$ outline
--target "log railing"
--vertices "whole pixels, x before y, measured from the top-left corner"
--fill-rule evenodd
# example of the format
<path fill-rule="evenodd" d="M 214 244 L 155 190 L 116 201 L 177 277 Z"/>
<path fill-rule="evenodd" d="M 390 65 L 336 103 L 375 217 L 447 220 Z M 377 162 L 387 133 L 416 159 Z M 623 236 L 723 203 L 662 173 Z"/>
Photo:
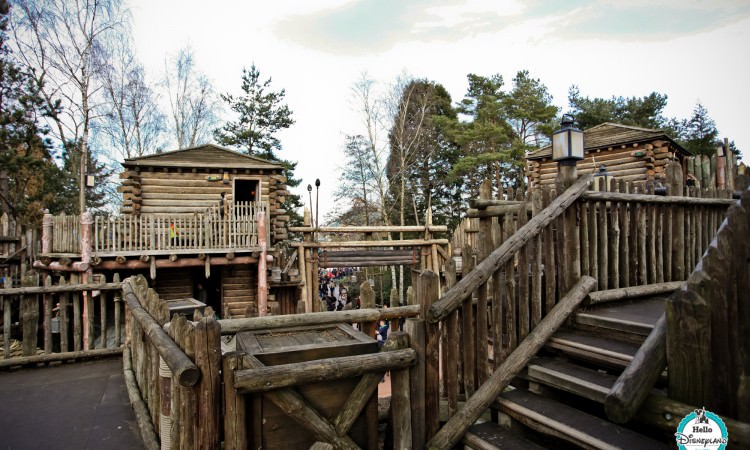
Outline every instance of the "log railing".
<path fill-rule="evenodd" d="M 459 413 L 457 405 L 460 398 L 469 398 L 489 380 L 492 370 L 503 365 L 518 346 L 549 314 L 579 278 L 589 276 L 596 282 L 599 291 L 627 294 L 630 290 L 669 291 L 688 276 L 685 267 L 693 267 L 710 241 L 732 200 L 725 198 L 697 198 L 697 192 L 688 191 L 692 196 L 660 196 L 639 192 L 632 184 L 614 182 L 608 187 L 598 185 L 598 191 L 587 191 L 591 176 L 584 176 L 559 196 L 552 190 L 535 190 L 529 196 L 520 195 L 510 200 L 492 200 L 486 192 L 473 204 L 469 216 L 477 218 L 476 247 L 461 249 L 463 279 L 457 282 L 451 258 L 446 265 L 446 292 L 440 297 L 432 287 L 432 294 L 417 294 L 426 310 L 426 345 L 442 356 L 442 361 L 458 361 L 458 365 L 432 363 L 434 369 L 426 370 L 426 405 L 435 404 L 441 392 L 450 418 Z M 437 419 L 427 417 L 426 440 L 437 432 Z M 592 302 L 610 300 L 596 297 Z M 431 366 L 429 356 L 425 365 Z"/>
<path fill-rule="evenodd" d="M 228 251 L 234 249 L 244 249 L 258 246 L 258 228 L 257 221 L 258 213 L 266 208 L 263 203 L 254 203 L 228 204 L 224 212 L 217 207 L 207 209 L 205 213 L 179 214 L 144 214 L 140 215 L 94 216 L 91 243 L 93 256 L 124 255 L 140 255 L 146 252 L 150 254 L 161 253 L 173 253 L 183 251 L 197 252 L 209 250 Z M 82 233 L 80 216 L 62 216 L 49 216 L 48 220 L 51 224 L 50 253 L 80 254 Z"/>
<path fill-rule="evenodd" d="M 2 356 L 0 367 L 4 367 L 109 355 L 121 353 L 124 336 L 121 284 L 116 274 L 112 283 L 82 283 L 81 274 L 73 273 L 68 280 L 61 278 L 54 283 L 52 276 L 47 275 L 40 279 L 36 273 L 29 272 L 23 278 L 21 287 L 0 289 L 0 303 L 2 307 Z"/>
<path fill-rule="evenodd" d="M 340 448 L 354 448 L 346 434 L 376 388 L 385 371 L 391 370 L 393 396 L 390 415 L 394 423 L 394 448 L 412 448 L 412 430 L 411 372 L 419 357 L 410 344 L 411 337 L 397 330 L 398 319 L 412 320 L 421 311 L 418 305 L 386 309 L 363 308 L 359 310 L 237 319 L 216 320 L 209 308 L 191 320 L 178 314 L 171 317 L 166 305 L 148 285 L 143 275 L 126 279 L 123 289 L 128 307 L 127 333 L 129 344 L 124 353 L 126 382 L 147 448 L 214 449 L 222 448 L 231 449 L 246 448 L 256 430 L 245 422 L 245 394 L 259 392 L 269 392 L 268 398 L 307 428 L 322 442 L 328 442 Z M 264 367 L 257 359 L 240 352 L 223 353 L 221 336 L 245 331 L 338 323 L 357 323 L 361 330 L 369 330 L 382 320 L 393 320 L 394 330 L 382 351 L 376 354 L 323 359 L 286 366 Z M 361 380 L 337 417 L 329 421 L 311 409 L 291 388 L 299 384 L 361 375 Z M 363 306 L 372 305 L 367 299 L 374 296 L 366 282 L 363 288 Z M 414 383 L 423 384 L 418 377 Z"/>

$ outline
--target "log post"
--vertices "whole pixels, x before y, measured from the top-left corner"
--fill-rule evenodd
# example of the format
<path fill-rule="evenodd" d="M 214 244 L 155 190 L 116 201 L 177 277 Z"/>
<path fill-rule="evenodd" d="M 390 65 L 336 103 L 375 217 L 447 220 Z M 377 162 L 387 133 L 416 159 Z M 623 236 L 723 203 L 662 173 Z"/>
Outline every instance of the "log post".
<path fill-rule="evenodd" d="M 21 300 L 20 316 L 21 320 L 23 345 L 22 348 L 23 352 L 23 356 L 31 356 L 36 353 L 37 341 L 37 331 L 39 315 L 38 304 L 36 295 L 24 295 Z M 32 271 L 24 274 L 22 281 L 22 286 L 38 286 L 39 279 L 37 273 Z M 10 335 L 6 335 L 5 340 L 10 342 Z"/>
<path fill-rule="evenodd" d="M 409 337 L 411 348 L 416 351 L 417 359 L 417 363 L 409 369 L 409 378 L 411 402 L 411 427 L 413 448 L 423 448 L 426 441 L 425 432 L 426 417 L 425 404 L 425 391 L 426 387 L 425 374 L 425 347 L 426 343 L 425 332 L 425 321 L 422 319 L 410 319 L 406 320 L 404 328 Z"/>
<path fill-rule="evenodd" d="M 426 446 L 430 449 L 449 449 L 459 441 L 466 431 L 481 415 L 544 344 L 578 306 L 596 284 L 596 280 L 585 275 L 576 284 L 529 334 L 495 371 L 490 377 L 465 404 L 440 430 Z"/>
<path fill-rule="evenodd" d="M 608 418 L 616 423 L 624 424 L 632 418 L 649 395 L 650 391 L 666 366 L 667 362 L 666 357 L 666 315 L 663 314 L 628 366 L 619 377 L 611 389 L 604 402 L 604 407 Z"/>
<path fill-rule="evenodd" d="M 248 448 L 245 405 L 245 397 L 237 391 L 234 385 L 234 375 L 235 371 L 242 368 L 242 352 L 235 352 L 224 355 L 223 360 L 223 366 L 224 396 L 226 408 L 224 416 L 224 449 L 229 450 L 243 450 Z"/>
<path fill-rule="evenodd" d="M 375 293 L 367 280 L 365 280 L 360 285 L 360 309 L 370 309 L 375 308 Z M 377 327 L 377 322 L 373 321 L 369 321 L 360 323 L 360 330 L 372 339 L 375 335 Z"/>
<path fill-rule="evenodd" d="M 221 366 L 220 327 L 212 314 L 208 314 L 196 324 L 194 333 L 195 347 L 195 361 L 200 371 L 200 381 L 195 387 L 197 394 L 197 423 L 195 440 L 197 448 L 211 450 L 220 448 L 221 399 L 221 379 L 220 372 Z"/>
<path fill-rule="evenodd" d="M 53 216 L 48 212 L 50 211 L 46 209 L 43 217 L 42 230 L 42 254 L 45 255 L 49 254 L 53 252 L 53 238 L 54 220 Z"/>
<path fill-rule="evenodd" d="M 258 290 L 257 294 L 258 314 L 261 317 L 268 315 L 268 289 L 266 259 L 268 254 L 266 238 L 267 234 L 266 216 L 264 211 L 260 210 L 257 215 L 258 237 L 258 243 L 261 250 L 258 262 Z"/>
<path fill-rule="evenodd" d="M 684 222 L 684 208 L 677 207 L 673 209 L 673 217 L 671 237 L 671 253 L 672 269 L 671 280 L 685 280 L 687 275 L 685 269 Z M 670 196 L 682 196 L 683 190 L 683 174 L 681 165 L 676 162 L 670 162 L 666 168 L 669 185 L 669 192 Z"/>
<path fill-rule="evenodd" d="M 440 336 L 439 323 L 426 323 L 425 328 L 425 380 L 425 426 L 426 438 L 431 438 L 437 431 L 439 427 L 440 385 L 439 368 Z M 427 311 L 432 304 L 439 296 L 439 276 L 433 272 L 428 270 L 420 273 L 417 291 L 418 302 L 422 305 L 423 311 Z M 485 350 L 487 346 L 486 324 L 484 325 Z M 486 372 L 487 360 L 479 361 Z M 485 309 L 485 322 L 486 320 L 486 307 Z M 478 333 L 478 337 L 482 335 Z"/>
<path fill-rule="evenodd" d="M 393 449 L 406 449 L 413 448 L 412 443 L 412 423 L 411 403 L 409 381 L 409 369 L 396 369 L 391 371 L 391 415 L 393 434 Z M 392 345 L 396 348 L 409 348 L 409 335 L 403 332 L 394 332 L 389 337 L 387 345 Z M 392 340 L 393 344 L 389 344 Z"/>
<path fill-rule="evenodd" d="M 171 431 L 172 427 L 171 406 L 172 399 L 171 390 L 172 374 L 169 368 L 163 358 L 159 357 L 160 414 L 159 431 L 162 450 L 170 450 L 172 446 Z"/>

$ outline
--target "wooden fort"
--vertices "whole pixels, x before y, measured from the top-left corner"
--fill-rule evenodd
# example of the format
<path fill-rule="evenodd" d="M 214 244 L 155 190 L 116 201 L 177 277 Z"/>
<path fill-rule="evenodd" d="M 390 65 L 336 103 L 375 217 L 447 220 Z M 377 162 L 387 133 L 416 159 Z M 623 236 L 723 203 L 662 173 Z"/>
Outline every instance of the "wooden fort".
<path fill-rule="evenodd" d="M 145 273 L 161 297 L 166 300 L 201 298 L 223 317 L 242 317 L 258 315 L 258 294 L 267 296 L 271 303 L 262 307 L 289 312 L 297 310 L 293 295 L 296 283 L 282 283 L 278 276 L 267 283 L 262 279 L 271 268 L 280 265 L 274 245 L 286 239 L 289 216 L 282 207 L 288 193 L 282 166 L 257 157 L 249 156 L 212 144 L 202 146 L 124 160 L 119 190 L 123 200 L 119 215 L 45 216 L 42 257 L 35 265 L 38 269 L 58 270 L 84 274 L 90 269 L 91 275 L 111 280 L 115 271 L 124 275 Z"/>
<path fill-rule="evenodd" d="M 598 132 L 640 134 L 643 140 L 619 137 L 604 147 L 587 146 L 588 154 L 580 167 L 540 174 L 530 191 L 494 195 L 487 180 L 452 241 L 436 237 L 445 229 L 431 224 L 429 212 L 422 227 L 356 227 L 329 229 L 309 225 L 291 229 L 304 235 L 294 247 L 301 280 L 287 284 L 265 279 L 279 260 L 270 244 L 284 235 L 285 213 L 279 209 L 286 191 L 279 166 L 211 146 L 126 161 L 122 189 L 128 200 L 122 215 L 110 217 L 45 218 L 43 254 L 35 266 L 46 271 L 42 284 L 0 290 L 4 336 L 12 336 L 15 321 L 21 322 L 22 355 L 16 356 L 5 339 L 1 367 L 122 353 L 126 383 L 146 449 L 237 449 L 280 446 L 305 449 L 454 448 L 673 448 L 680 423 L 704 409 L 722 417 L 731 447 L 750 448 L 750 308 L 746 293 L 750 286 L 750 189 L 727 153 L 711 157 L 706 172 L 664 135 L 604 123 Z M 412 285 L 402 306 L 376 309 L 374 292 L 368 281 L 360 284 L 361 309 L 297 314 L 270 310 L 270 296 L 288 288 L 306 311 L 316 311 L 315 278 L 319 268 L 353 264 L 411 265 Z M 197 294 L 195 281 L 219 284 L 221 319 L 209 307 L 190 316 L 174 313 L 170 300 Z M 385 373 L 390 372 L 391 400 L 376 408 L 376 392 Z M 379 351 L 372 337 L 380 321 L 392 321 L 389 337 Z M 419 232 L 421 239 L 376 240 L 386 232 Z M 613 179 L 592 176 L 592 170 L 604 157 Z M 713 161 L 728 174 L 723 186 L 712 174 Z M 378 442 L 377 424 L 386 424 L 385 443 Z M 346 237 L 337 243 L 320 237 L 327 233 Z M 689 186 L 683 180 L 692 173 L 701 183 Z M 226 192 L 223 209 L 217 205 L 221 192 Z M 653 181 L 661 181 L 667 188 L 658 192 Z M 63 273 L 55 285 L 50 273 Z M 106 338 L 113 322 L 114 340 Z"/>
<path fill-rule="evenodd" d="M 592 173 L 604 166 L 612 177 L 626 181 L 632 181 L 637 186 L 655 182 L 665 185 L 669 182 L 665 169 L 666 165 L 669 161 L 679 161 L 686 175 L 687 165 L 685 159 L 692 155 L 661 130 L 649 129 L 612 123 L 604 123 L 584 130 L 584 159 L 577 164 L 580 173 Z M 533 187 L 550 186 L 554 183 L 557 172 L 557 164 L 552 159 L 551 146 L 532 152 L 527 157 L 529 184 Z"/>

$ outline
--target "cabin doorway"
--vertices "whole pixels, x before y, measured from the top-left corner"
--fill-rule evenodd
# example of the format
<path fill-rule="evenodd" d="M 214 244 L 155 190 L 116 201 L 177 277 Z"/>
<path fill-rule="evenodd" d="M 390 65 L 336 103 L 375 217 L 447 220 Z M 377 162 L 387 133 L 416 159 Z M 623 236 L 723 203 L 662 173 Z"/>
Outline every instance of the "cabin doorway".
<path fill-rule="evenodd" d="M 203 267 L 199 270 L 196 270 L 193 275 L 194 285 L 194 293 L 193 297 L 211 307 L 215 313 L 222 317 L 222 286 L 221 279 L 222 277 L 220 273 L 212 273 L 210 278 L 205 278 L 205 273 Z"/>
<path fill-rule="evenodd" d="M 259 193 L 260 182 L 256 179 L 234 179 L 234 199 L 235 203 L 242 203 L 255 202 L 259 200 Z"/>

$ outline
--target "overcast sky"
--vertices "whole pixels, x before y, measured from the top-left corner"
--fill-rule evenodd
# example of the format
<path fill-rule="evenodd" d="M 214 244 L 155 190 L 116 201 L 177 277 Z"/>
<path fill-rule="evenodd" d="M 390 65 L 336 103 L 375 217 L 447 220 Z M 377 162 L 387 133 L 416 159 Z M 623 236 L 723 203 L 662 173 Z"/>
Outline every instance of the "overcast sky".
<path fill-rule="evenodd" d="M 130 0 L 134 37 L 139 57 L 154 78 L 164 71 L 165 57 L 190 44 L 199 68 L 208 75 L 219 92 L 239 93 L 241 70 L 254 62 L 264 78 L 271 77 L 273 90 L 284 89 L 296 124 L 280 134 L 283 149 L 279 156 L 299 162 L 296 173 L 302 181 L 299 192 L 306 199 L 305 186 L 320 177 L 321 216 L 332 207 L 331 195 L 339 177 L 344 135 L 362 132 L 349 104 L 351 84 L 366 70 L 371 77 L 389 84 L 402 72 L 443 84 L 457 103 L 465 94 L 469 72 L 481 75 L 503 74 L 508 88 L 516 71 L 526 69 L 548 87 L 555 104 L 567 110 L 567 90 L 574 84 L 588 97 L 643 96 L 655 91 L 669 95 L 665 115 L 687 118 L 699 100 L 716 121 L 720 134 L 734 140 L 743 153 L 750 153 L 750 128 L 747 110 L 750 105 L 750 0 L 550 0 L 280 0 L 262 1 Z"/>

